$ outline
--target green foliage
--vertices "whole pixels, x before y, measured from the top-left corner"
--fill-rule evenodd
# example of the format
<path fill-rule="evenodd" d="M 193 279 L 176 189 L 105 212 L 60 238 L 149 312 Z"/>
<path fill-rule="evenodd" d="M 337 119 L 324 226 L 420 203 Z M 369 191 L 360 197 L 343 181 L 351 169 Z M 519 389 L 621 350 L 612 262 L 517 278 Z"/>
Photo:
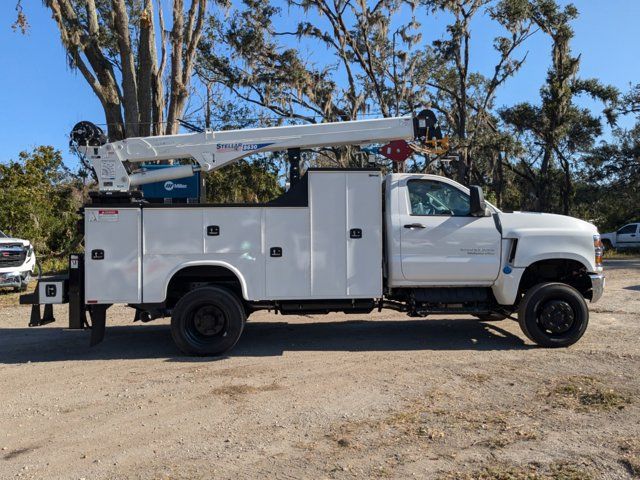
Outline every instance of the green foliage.
<path fill-rule="evenodd" d="M 250 162 L 243 160 L 235 164 L 229 165 L 205 175 L 207 201 L 213 203 L 256 203 L 267 202 L 279 196 L 284 191 L 278 182 L 278 169 L 274 163 L 263 159 Z"/>
<path fill-rule="evenodd" d="M 63 164 L 60 152 L 49 146 L 40 146 L 29 152 L 20 152 L 18 161 L 0 164 L 0 229 L 13 236 L 31 240 L 39 257 L 48 256 L 59 256 L 69 252 L 78 241 L 75 227 L 78 217 L 76 213 L 82 203 L 82 186 Z"/>
<path fill-rule="evenodd" d="M 613 230 L 628 222 L 640 220 L 640 121 L 630 130 L 615 130 L 613 142 L 605 142 L 592 149 L 584 158 L 584 169 L 581 176 L 581 180 L 583 184 L 582 195 L 577 199 L 578 206 L 590 212 L 592 217 L 603 229 Z"/>

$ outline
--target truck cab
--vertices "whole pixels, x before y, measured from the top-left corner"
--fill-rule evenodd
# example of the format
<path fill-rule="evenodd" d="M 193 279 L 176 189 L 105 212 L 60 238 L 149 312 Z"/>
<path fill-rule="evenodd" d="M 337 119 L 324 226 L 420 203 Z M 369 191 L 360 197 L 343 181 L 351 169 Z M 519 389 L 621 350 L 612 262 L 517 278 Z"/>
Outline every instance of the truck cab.
<path fill-rule="evenodd" d="M 473 200 L 472 190 L 448 178 L 433 175 L 391 174 L 385 181 L 385 203 L 387 284 L 390 289 L 401 289 L 443 287 L 448 288 L 463 287 L 469 292 L 490 289 L 492 300 L 504 311 L 513 311 L 528 284 L 544 280 L 562 280 L 577 288 L 590 300 L 597 301 L 601 293 L 602 273 L 600 240 L 596 227 L 589 223 L 575 218 L 558 215 L 526 212 L 505 213 L 482 199 Z M 450 294 L 446 289 L 439 292 Z"/>

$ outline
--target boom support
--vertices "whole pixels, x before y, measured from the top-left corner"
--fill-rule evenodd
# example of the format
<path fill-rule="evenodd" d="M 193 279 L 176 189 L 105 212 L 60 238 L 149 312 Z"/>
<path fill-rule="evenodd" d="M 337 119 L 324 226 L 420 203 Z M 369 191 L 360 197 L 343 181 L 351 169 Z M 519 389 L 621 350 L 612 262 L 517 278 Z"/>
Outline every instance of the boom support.
<path fill-rule="evenodd" d="M 430 126 L 428 120 L 422 114 L 417 117 L 401 117 L 317 124 L 221 131 L 207 130 L 201 133 L 196 133 L 149 137 L 130 138 L 108 143 L 97 127 L 84 121 L 77 125 L 71 135 L 79 150 L 90 160 L 98 179 L 98 187 L 101 192 L 128 192 L 132 187 L 148 183 L 187 177 L 200 170 L 207 171 L 215 170 L 249 155 L 259 152 L 280 151 L 295 148 L 312 148 L 330 146 L 354 145 L 385 142 L 395 140 L 425 140 Z M 127 168 L 126 164 L 176 159 L 192 158 L 197 164 L 150 171 Z"/>

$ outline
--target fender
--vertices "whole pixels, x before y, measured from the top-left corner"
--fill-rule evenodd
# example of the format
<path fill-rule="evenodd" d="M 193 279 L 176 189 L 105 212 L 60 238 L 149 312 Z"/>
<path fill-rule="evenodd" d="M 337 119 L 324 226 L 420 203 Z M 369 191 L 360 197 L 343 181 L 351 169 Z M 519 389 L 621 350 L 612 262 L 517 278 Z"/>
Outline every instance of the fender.
<path fill-rule="evenodd" d="M 594 235 L 598 234 L 597 228 L 592 224 L 575 218 L 552 214 L 525 212 L 506 213 L 499 214 L 503 229 L 503 239 L 517 239 L 518 243 L 515 257 L 509 266 L 523 269 L 534 263 L 542 260 L 561 259 L 574 260 L 583 264 L 590 273 L 598 271 L 595 264 Z"/>
<path fill-rule="evenodd" d="M 232 272 L 238 279 L 240 283 L 242 291 L 242 295 L 245 300 L 249 300 L 247 283 L 241 272 L 234 266 L 224 261 L 212 260 L 207 260 L 203 261 L 198 260 L 194 261 L 190 261 L 182 263 L 173 268 L 167 275 L 165 279 L 163 290 L 165 299 L 166 301 L 168 285 L 175 275 L 181 270 L 188 267 L 203 266 L 217 266 L 225 268 Z"/>
<path fill-rule="evenodd" d="M 575 260 L 583 265 L 589 273 L 594 273 L 596 269 L 593 258 L 592 260 L 579 253 L 566 251 L 564 252 L 555 252 L 541 253 L 534 255 L 526 255 L 526 264 L 523 265 L 518 255 L 516 255 L 515 265 L 516 267 L 525 269 L 529 266 L 537 262 L 544 260 L 554 260 L 558 259 L 565 260 Z"/>
<path fill-rule="evenodd" d="M 537 262 L 545 260 L 573 260 L 582 264 L 588 272 L 593 272 L 592 267 L 589 261 L 581 255 L 567 252 L 560 253 L 556 252 L 552 252 L 546 255 L 541 254 L 526 258 L 531 261 L 525 266 L 515 266 L 511 268 L 509 273 L 505 273 L 505 269 L 501 270 L 499 275 L 492 287 L 493 294 L 499 304 L 504 305 L 514 305 L 516 301 L 522 277 L 527 268 Z"/>

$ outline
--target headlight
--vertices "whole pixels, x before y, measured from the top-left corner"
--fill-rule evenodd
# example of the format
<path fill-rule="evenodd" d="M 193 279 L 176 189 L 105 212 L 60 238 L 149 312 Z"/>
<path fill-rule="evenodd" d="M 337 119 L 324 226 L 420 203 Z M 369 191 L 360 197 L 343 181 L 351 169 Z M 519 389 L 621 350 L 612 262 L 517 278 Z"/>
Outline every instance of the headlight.
<path fill-rule="evenodd" d="M 602 242 L 599 234 L 593 235 L 595 262 L 598 271 L 601 271 L 603 269 L 602 262 L 603 258 L 604 246 Z"/>

